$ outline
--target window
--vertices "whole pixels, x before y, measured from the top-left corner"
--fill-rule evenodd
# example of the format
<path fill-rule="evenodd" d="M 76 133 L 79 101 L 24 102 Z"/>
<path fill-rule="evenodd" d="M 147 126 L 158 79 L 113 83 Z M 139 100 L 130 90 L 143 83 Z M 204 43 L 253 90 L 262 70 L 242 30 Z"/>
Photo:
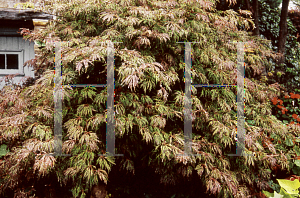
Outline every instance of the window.
<path fill-rule="evenodd" d="M 23 50 L 19 50 L 21 51 L 0 51 L 0 75 L 17 74 L 24 75 L 23 64 Z"/>

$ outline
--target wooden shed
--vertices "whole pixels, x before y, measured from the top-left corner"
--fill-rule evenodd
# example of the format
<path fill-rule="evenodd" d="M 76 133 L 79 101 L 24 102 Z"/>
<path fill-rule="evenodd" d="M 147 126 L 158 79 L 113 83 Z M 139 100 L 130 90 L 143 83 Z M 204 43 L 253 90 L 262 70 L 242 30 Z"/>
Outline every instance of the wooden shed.
<path fill-rule="evenodd" d="M 0 8 L 0 82 L 0 91 L 5 84 L 4 77 L 11 74 L 17 74 L 12 80 L 12 82 L 18 84 L 22 85 L 22 80 L 24 80 L 24 77 L 35 77 L 34 72 L 32 67 L 24 66 L 24 63 L 27 61 L 35 58 L 35 50 L 34 43 L 24 39 L 20 34 L 20 28 L 27 28 L 31 30 L 44 26 L 53 16 L 49 14 L 38 12 L 33 9 L 25 9 L 13 8 L 18 3 L 22 3 L 22 0 L 0 0 L 0 5 L 5 6 Z"/>

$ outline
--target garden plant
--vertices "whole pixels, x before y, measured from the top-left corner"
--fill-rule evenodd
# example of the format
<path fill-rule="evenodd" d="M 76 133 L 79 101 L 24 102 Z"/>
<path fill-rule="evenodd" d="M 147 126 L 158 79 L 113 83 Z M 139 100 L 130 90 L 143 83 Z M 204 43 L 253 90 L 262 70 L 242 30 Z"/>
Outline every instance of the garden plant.
<path fill-rule="evenodd" d="M 277 83 L 270 83 L 254 78 L 261 75 L 263 69 L 278 58 L 267 40 L 247 32 L 254 27 L 250 11 L 216 10 L 216 0 L 199 1 L 193 0 L 163 1 L 143 0 L 46 0 L 41 10 L 57 15 L 57 19 L 51 21 L 44 30 L 22 30 L 24 38 L 40 43 L 41 51 L 36 58 L 28 62 L 36 71 L 36 80 L 23 87 L 5 87 L 0 94 L 0 156 L 0 192 L 2 197 L 18 196 L 23 197 L 90 197 L 104 186 L 107 196 L 116 197 L 225 197 L 252 197 L 263 190 L 270 190 L 270 179 L 278 172 L 298 171 L 295 157 L 299 154 L 299 138 L 300 127 L 294 123 L 287 125 L 272 114 L 272 99 L 279 96 L 284 89 Z M 185 58 L 185 44 L 176 42 L 199 42 L 192 44 L 192 74 L 193 84 L 229 84 L 233 85 L 237 83 L 237 45 L 228 41 L 247 42 L 244 46 L 245 78 L 245 153 L 254 155 L 246 156 L 228 156 L 236 152 L 236 142 L 237 88 L 233 86 L 229 87 L 192 87 L 192 111 L 193 123 L 192 152 L 199 155 L 181 156 L 177 154 L 184 154 L 184 138 Z M 56 43 L 61 42 L 62 84 L 107 84 L 107 41 L 118 42 L 114 44 L 114 65 L 115 87 L 114 103 L 115 117 L 115 152 L 125 156 L 98 156 L 106 153 L 106 115 L 107 88 L 94 87 L 79 87 L 63 86 L 62 131 L 62 152 L 72 156 L 53 156 L 54 148 L 54 86 L 59 86 L 54 81 Z M 291 113 L 288 98 L 279 105 L 285 104 Z M 289 121 L 296 118 L 291 118 L 282 117 Z M 234 5 L 236 0 L 230 0 Z"/>

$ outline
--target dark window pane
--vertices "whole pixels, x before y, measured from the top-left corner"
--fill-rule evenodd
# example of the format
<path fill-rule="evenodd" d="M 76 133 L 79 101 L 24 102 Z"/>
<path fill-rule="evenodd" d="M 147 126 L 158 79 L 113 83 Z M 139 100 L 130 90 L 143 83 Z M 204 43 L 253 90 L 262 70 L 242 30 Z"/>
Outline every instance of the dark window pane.
<path fill-rule="evenodd" d="M 9 54 L 5 55 L 7 56 L 7 69 L 18 69 L 18 55 L 16 54 Z"/>
<path fill-rule="evenodd" d="M 5 54 L 0 54 L 0 69 L 5 69 Z"/>

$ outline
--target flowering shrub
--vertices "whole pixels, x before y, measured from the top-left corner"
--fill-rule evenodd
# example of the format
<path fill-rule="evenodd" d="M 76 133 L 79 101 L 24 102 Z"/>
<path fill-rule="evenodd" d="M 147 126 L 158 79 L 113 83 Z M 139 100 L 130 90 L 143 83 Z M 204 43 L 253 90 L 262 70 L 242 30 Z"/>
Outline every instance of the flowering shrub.
<path fill-rule="evenodd" d="M 290 180 L 282 179 L 276 179 L 281 187 L 281 188 L 276 187 L 279 185 L 270 180 L 270 187 L 275 191 L 272 193 L 263 190 L 263 193 L 268 197 L 293 197 L 299 195 L 299 191 L 298 190 L 300 186 L 299 180 L 300 170 L 300 150 L 298 144 L 300 141 L 299 137 L 294 137 L 295 133 L 293 138 L 287 138 L 284 142 L 277 140 L 278 145 L 283 144 L 292 147 L 292 152 L 291 154 L 295 156 L 291 158 L 290 163 L 290 169 L 294 175 L 290 176 Z M 282 100 L 275 97 L 271 100 L 274 105 L 272 109 L 274 113 L 273 114 L 280 120 L 285 124 L 291 125 L 295 125 L 300 126 L 300 108 L 299 110 L 300 102 L 300 94 L 290 93 L 286 95 Z M 273 137 L 273 135 L 270 135 L 271 142 L 276 142 Z M 287 150 L 283 149 L 284 153 Z M 267 146 L 264 143 L 263 146 Z M 295 89 L 299 92 L 300 90 Z"/>
<path fill-rule="evenodd" d="M 282 98 L 282 100 L 275 97 L 272 99 L 273 106 L 274 105 L 273 109 L 275 113 L 275 116 L 285 124 L 295 124 L 299 126 L 300 126 L 300 116 L 299 118 L 300 112 L 300 94 L 289 93 L 291 94 L 289 95 L 285 95 L 283 100 Z M 290 112 L 287 114 L 285 113 Z"/>

